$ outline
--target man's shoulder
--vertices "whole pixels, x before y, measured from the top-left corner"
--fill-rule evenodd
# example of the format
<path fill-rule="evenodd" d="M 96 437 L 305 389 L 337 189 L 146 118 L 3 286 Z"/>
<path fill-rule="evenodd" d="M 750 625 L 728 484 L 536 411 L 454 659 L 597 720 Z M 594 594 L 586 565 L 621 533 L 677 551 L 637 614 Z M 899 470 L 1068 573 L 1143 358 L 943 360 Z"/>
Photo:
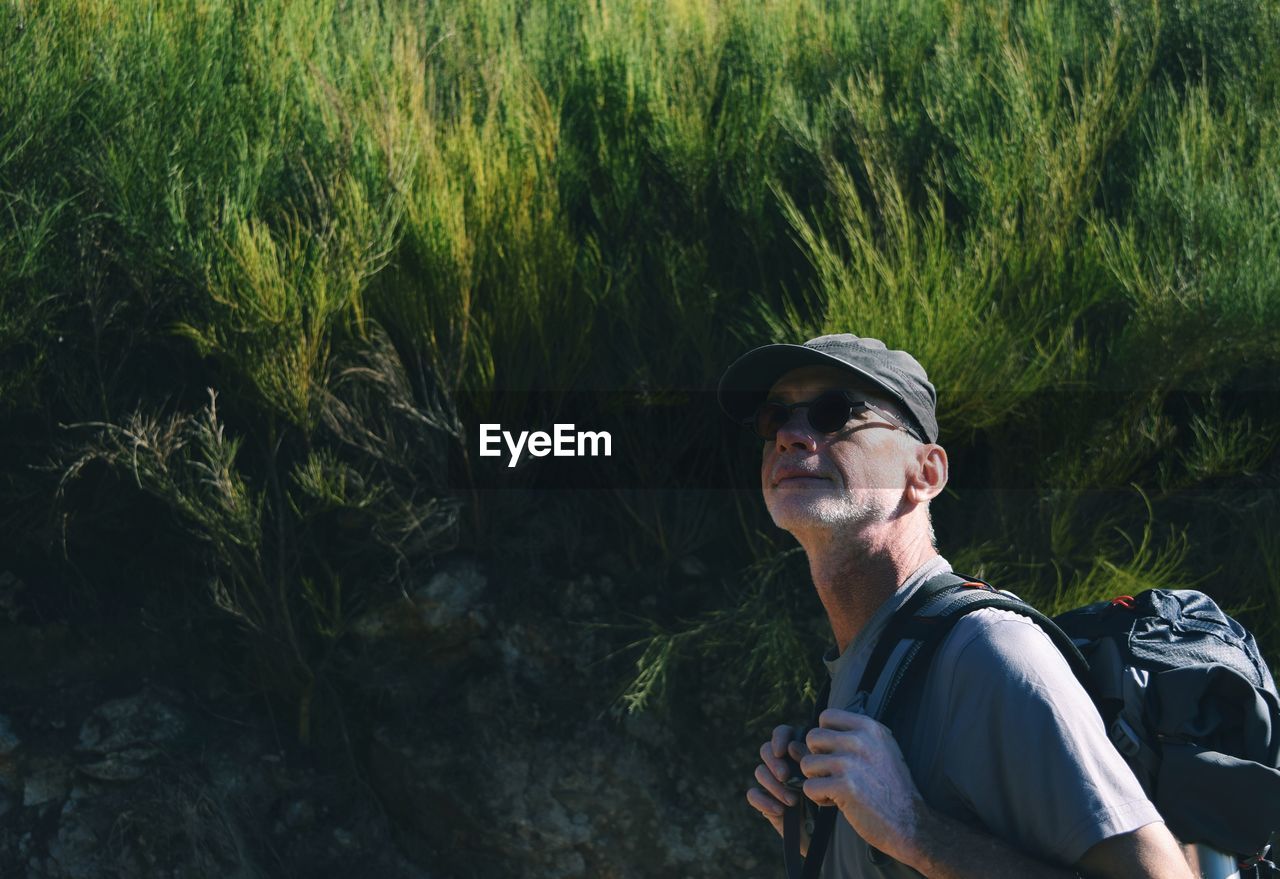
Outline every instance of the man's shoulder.
<path fill-rule="evenodd" d="M 988 686 L 997 678 L 1039 688 L 1061 689 L 1068 686 L 1075 690 L 1078 683 L 1067 662 L 1049 636 L 1033 619 L 1016 611 L 999 608 L 983 608 L 967 614 L 958 621 L 939 648 L 935 667 L 950 669 L 953 681 L 958 684 L 976 684 Z"/>
<path fill-rule="evenodd" d="M 1006 608 L 983 607 L 966 613 L 957 621 L 944 642 L 943 647 L 958 648 L 971 644 L 986 645 L 995 648 L 1012 643 L 1020 645 L 1042 642 L 1050 648 L 1056 649 L 1048 635 L 1030 615 Z"/>
<path fill-rule="evenodd" d="M 969 612 L 958 621 L 939 646 L 924 681 L 917 710 L 924 719 L 923 726 L 954 732 L 956 727 L 975 730 L 1006 724 L 1015 735 L 1024 722 L 1040 716 L 1046 724 L 1069 714 L 1086 720 L 1097 714 L 1091 699 L 1054 642 L 1033 619 L 1015 611 L 999 608 L 983 608 Z"/>
<path fill-rule="evenodd" d="M 1093 702 L 1052 640 L 1033 620 L 1012 610 L 984 608 L 964 616 L 940 648 L 922 696 L 911 743 L 924 795 L 950 814 L 977 816 L 995 834 L 1021 848 L 1069 865 L 1099 841 L 1159 819 L 1137 782 L 1109 740 Z"/>

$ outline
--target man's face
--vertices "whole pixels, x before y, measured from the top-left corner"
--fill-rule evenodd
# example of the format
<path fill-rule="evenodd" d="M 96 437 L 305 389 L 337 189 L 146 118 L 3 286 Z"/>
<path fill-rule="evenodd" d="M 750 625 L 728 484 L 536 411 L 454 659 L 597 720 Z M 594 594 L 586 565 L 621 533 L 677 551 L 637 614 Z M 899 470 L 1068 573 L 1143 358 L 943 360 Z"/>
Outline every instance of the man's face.
<path fill-rule="evenodd" d="M 915 459 L 916 440 L 871 409 L 853 416 L 844 427 L 832 434 L 821 433 L 808 424 L 806 407 L 795 411 L 773 440 L 764 443 L 761 476 L 764 501 L 776 525 L 790 531 L 818 526 L 862 525 L 887 521 L 899 507 L 906 484 L 906 476 Z M 765 399 L 785 403 L 808 402 L 826 391 L 845 389 L 898 415 L 899 408 L 846 371 L 824 366 L 800 368 L 787 373 L 773 385 Z"/>

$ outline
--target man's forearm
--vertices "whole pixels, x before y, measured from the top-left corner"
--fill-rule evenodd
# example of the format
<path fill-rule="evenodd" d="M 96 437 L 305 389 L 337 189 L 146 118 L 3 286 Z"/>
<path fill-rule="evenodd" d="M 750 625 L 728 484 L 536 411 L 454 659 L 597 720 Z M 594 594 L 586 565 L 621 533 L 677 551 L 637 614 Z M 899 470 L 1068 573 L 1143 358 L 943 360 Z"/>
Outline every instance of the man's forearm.
<path fill-rule="evenodd" d="M 970 827 L 925 805 L 918 816 L 906 863 L 929 879 L 1019 879 L 1027 875 L 1052 879 L 1193 879 L 1194 875 L 1175 839 L 1160 821 L 1103 840 L 1086 851 L 1075 868 L 1066 868 L 1029 856 L 1000 839 Z"/>
<path fill-rule="evenodd" d="M 1071 867 L 1056 866 L 1024 853 L 1005 842 L 931 809 L 916 787 L 890 729 L 870 717 L 837 709 L 828 709 L 819 716 L 820 726 L 806 735 L 808 754 L 799 755 L 805 795 L 819 805 L 836 805 L 857 834 L 888 855 L 932 879 L 1016 879 L 1031 875 L 1053 879 L 1074 879 L 1077 870 L 1091 879 L 1193 879 L 1176 841 L 1162 822 L 1154 820 L 1133 830 L 1115 834 L 1096 843 Z"/>
<path fill-rule="evenodd" d="M 1076 879 L 1080 875 L 1070 868 L 1063 868 L 1029 856 L 1001 840 L 925 806 L 918 822 L 913 856 L 908 864 L 929 879 L 1025 879 L 1028 875 L 1048 879 Z"/>

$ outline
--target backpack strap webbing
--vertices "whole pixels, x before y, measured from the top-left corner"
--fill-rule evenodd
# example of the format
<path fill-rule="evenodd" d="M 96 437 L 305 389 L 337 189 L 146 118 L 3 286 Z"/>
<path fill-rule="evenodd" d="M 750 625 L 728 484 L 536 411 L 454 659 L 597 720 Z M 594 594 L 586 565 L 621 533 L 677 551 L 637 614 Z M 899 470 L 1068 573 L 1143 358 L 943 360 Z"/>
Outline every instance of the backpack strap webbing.
<path fill-rule="evenodd" d="M 832 833 L 838 809 L 833 806 L 817 806 L 801 794 L 799 804 L 784 809 L 783 824 L 783 836 L 784 862 L 788 879 L 817 879 Z M 829 698 L 831 682 L 828 676 L 816 697 L 810 718 L 808 729 L 817 728 L 819 716 L 825 708 Z M 805 823 L 811 826 L 810 838 L 807 855 L 802 856 L 799 848 Z"/>
<path fill-rule="evenodd" d="M 932 604 L 940 595 L 963 586 L 969 579 L 953 572 L 944 572 L 929 579 L 921 585 L 906 603 L 894 613 L 879 637 L 860 679 L 858 691 L 869 695 L 882 677 L 892 655 L 899 650 L 900 644 L 909 637 L 908 629 L 910 621 L 927 606 Z"/>

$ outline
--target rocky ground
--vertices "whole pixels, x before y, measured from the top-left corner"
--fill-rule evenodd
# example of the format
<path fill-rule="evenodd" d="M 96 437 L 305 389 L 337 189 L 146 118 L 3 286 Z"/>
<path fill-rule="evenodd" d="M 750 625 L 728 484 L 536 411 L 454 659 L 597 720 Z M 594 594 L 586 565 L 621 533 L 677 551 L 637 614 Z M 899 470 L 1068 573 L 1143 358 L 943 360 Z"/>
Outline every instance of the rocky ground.
<path fill-rule="evenodd" d="M 358 700 L 327 745 L 300 749 L 260 699 L 239 690 L 216 663 L 193 662 L 184 635 L 149 626 L 145 613 L 107 623 L 45 621 L 24 610 L 21 582 L 6 574 L 7 618 L 0 629 L 0 876 L 48 879 L 235 877 L 532 877 L 765 876 L 777 874 L 778 848 L 742 798 L 752 768 L 755 733 L 695 728 L 648 715 L 621 719 L 609 711 L 608 632 L 577 624 L 615 587 L 607 575 L 540 584 L 539 599 L 515 603 L 480 562 L 454 559 L 435 571 L 410 598 L 368 611 L 356 622 L 349 649 Z"/>

